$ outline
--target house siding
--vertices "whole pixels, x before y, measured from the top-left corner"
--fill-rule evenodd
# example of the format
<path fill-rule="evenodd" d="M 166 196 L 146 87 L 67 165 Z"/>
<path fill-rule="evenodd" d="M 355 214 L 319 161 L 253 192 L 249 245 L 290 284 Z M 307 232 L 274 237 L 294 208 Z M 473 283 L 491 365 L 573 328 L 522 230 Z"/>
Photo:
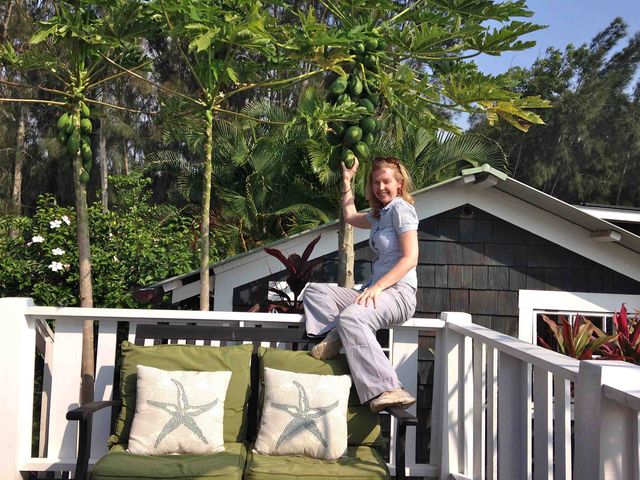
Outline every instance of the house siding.
<path fill-rule="evenodd" d="M 472 315 L 473 322 L 513 336 L 517 335 L 518 321 L 518 289 L 524 289 L 637 294 L 640 290 L 640 283 L 551 242 L 470 205 L 464 205 L 421 221 L 419 225 L 419 263 L 417 267 L 418 286 L 416 316 L 436 318 L 443 311 L 465 311 Z M 424 331 L 420 339 L 418 378 L 418 452 L 427 452 L 430 427 L 430 409 L 433 381 L 433 336 Z M 287 274 L 281 272 L 237 288 L 234 294 L 234 310 L 245 310 L 258 302 L 265 309 L 267 284 L 272 280 L 283 280 Z M 355 283 L 365 282 L 369 276 L 374 255 L 365 241 L 355 245 Z M 321 265 L 311 277 L 311 281 L 337 282 L 337 252 L 324 256 Z M 426 462 L 428 458 L 424 453 L 418 462 Z"/>

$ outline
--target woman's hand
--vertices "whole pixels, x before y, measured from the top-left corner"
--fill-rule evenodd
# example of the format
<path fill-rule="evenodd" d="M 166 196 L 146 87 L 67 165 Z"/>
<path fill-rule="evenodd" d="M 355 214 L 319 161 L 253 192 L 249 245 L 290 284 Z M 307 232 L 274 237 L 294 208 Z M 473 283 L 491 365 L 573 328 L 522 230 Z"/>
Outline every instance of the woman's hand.
<path fill-rule="evenodd" d="M 352 179 L 355 175 L 359 165 L 358 159 L 356 157 L 353 165 L 349 170 L 346 166 L 344 162 L 341 162 L 343 185 L 350 186 Z"/>
<path fill-rule="evenodd" d="M 379 297 L 383 290 L 381 287 L 375 285 L 366 289 L 356 297 L 355 302 L 357 304 L 367 307 L 370 301 L 372 303 L 374 308 L 376 308 L 376 298 Z"/>

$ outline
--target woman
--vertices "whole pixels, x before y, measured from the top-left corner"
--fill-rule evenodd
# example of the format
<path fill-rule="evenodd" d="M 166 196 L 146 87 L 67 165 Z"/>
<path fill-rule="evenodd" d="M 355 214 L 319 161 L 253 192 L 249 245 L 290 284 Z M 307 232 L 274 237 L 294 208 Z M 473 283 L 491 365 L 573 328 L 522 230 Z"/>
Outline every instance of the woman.
<path fill-rule="evenodd" d="M 414 314 L 416 304 L 418 245 L 417 233 L 418 219 L 410 193 L 412 186 L 409 174 L 395 157 L 375 159 L 367 180 L 366 193 L 371 209 L 368 213 L 356 211 L 351 183 L 358 167 L 358 160 L 350 170 L 342 162 L 342 207 L 344 220 L 355 227 L 371 229 L 369 244 L 376 254 L 371 279 L 361 291 L 317 283 L 308 284 L 304 294 L 305 322 L 308 335 L 322 335 L 328 332 L 324 340 L 312 349 L 311 354 L 318 359 L 330 359 L 344 347 L 354 383 L 362 403 L 370 402 L 371 409 L 376 412 L 391 406 L 409 407 L 416 399 L 403 389 L 393 368 L 376 339 L 376 331 L 387 326 L 402 324 Z"/>

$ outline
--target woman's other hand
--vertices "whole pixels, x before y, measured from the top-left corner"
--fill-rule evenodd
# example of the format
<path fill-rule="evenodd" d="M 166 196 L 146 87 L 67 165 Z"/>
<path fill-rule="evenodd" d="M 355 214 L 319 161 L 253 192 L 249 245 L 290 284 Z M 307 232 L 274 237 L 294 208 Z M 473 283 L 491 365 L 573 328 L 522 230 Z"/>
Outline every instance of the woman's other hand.
<path fill-rule="evenodd" d="M 376 301 L 377 297 L 379 297 L 383 290 L 381 287 L 373 286 L 366 289 L 355 298 L 355 303 L 363 306 L 366 308 L 369 304 L 373 304 L 373 308 L 376 308 Z"/>

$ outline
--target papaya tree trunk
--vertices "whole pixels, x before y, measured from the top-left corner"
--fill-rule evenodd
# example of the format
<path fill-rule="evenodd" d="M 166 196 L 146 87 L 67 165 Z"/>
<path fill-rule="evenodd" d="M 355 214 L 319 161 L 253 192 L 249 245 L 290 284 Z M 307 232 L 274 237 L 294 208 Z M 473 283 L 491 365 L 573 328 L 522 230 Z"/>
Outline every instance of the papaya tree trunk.
<path fill-rule="evenodd" d="M 339 243 L 338 256 L 338 285 L 342 287 L 353 288 L 354 284 L 354 259 L 353 228 L 352 226 L 345 222 L 341 212 L 339 227 L 339 235 L 338 239 Z"/>
<path fill-rule="evenodd" d="M 15 159 L 12 198 L 12 203 L 11 207 L 13 215 L 17 217 L 21 215 L 21 197 L 22 177 L 23 165 L 25 157 L 25 128 L 27 113 L 27 108 L 23 106 L 19 106 L 19 118 L 17 131 Z M 9 234 L 10 238 L 15 239 L 19 233 L 16 229 L 11 228 Z"/>
<path fill-rule="evenodd" d="M 106 136 L 104 126 L 105 119 L 104 118 L 100 125 L 99 140 L 99 151 L 98 149 L 101 177 L 101 187 L 102 191 L 101 195 L 102 209 L 104 213 L 108 212 L 108 170 L 106 146 Z"/>
<path fill-rule="evenodd" d="M 210 293 L 209 270 L 209 223 L 210 210 L 211 188 L 212 166 L 213 128 L 213 119 L 211 115 L 207 115 L 205 153 L 205 159 L 203 181 L 202 206 L 201 223 L 201 236 L 200 241 L 201 245 L 200 260 L 200 310 L 207 311 L 210 309 L 209 300 Z"/>
<path fill-rule="evenodd" d="M 79 148 L 73 156 L 73 172 L 77 221 L 77 235 L 79 258 L 79 273 L 80 307 L 93 308 L 89 225 L 86 186 L 80 177 L 83 170 L 83 161 Z M 80 405 L 93 401 L 94 381 L 94 345 L 93 320 L 85 320 L 83 327 L 82 356 L 81 365 L 81 382 Z M 80 130 L 80 109 L 78 104 L 74 116 L 75 128 Z"/>

